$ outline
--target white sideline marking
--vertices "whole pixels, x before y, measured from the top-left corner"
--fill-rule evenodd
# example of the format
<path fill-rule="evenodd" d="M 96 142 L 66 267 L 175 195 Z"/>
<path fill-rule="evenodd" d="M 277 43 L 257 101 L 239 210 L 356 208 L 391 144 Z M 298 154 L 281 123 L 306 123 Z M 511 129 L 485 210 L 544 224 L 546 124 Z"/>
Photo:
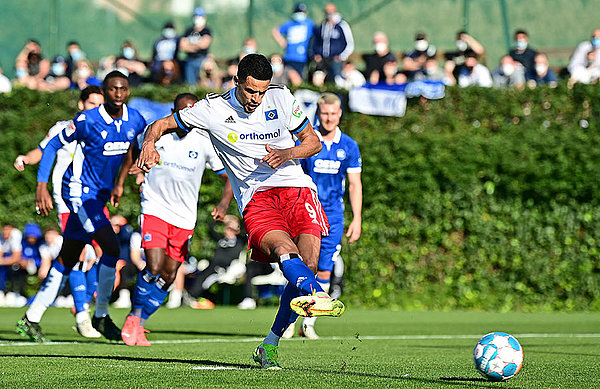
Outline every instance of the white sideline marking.
<path fill-rule="evenodd" d="M 218 366 L 196 366 L 192 367 L 192 370 L 240 370 L 243 368 L 228 366 L 220 366 L 216 365 Z"/>
<path fill-rule="evenodd" d="M 417 340 L 440 339 L 479 339 L 483 334 L 471 335 L 466 334 L 446 335 L 441 334 L 439 335 L 401 335 L 375 336 L 339 337 L 335 336 L 331 337 L 320 337 L 319 340 L 345 340 L 349 341 L 354 340 Z M 261 342 L 263 338 L 254 337 L 252 338 L 217 338 L 169 340 L 157 340 L 150 342 L 153 344 L 184 344 L 207 343 L 236 343 Z M 600 333 L 585 333 L 581 334 L 561 333 L 525 333 L 523 334 L 511 334 L 518 339 L 521 338 L 600 338 Z M 17 341 L 19 342 L 0 341 L 0 347 L 37 346 L 76 345 L 89 345 L 94 343 L 73 341 L 69 342 L 54 342 L 40 343 Z M 306 341 L 306 338 L 298 337 L 290 339 L 283 339 L 284 342 L 293 341 Z"/>

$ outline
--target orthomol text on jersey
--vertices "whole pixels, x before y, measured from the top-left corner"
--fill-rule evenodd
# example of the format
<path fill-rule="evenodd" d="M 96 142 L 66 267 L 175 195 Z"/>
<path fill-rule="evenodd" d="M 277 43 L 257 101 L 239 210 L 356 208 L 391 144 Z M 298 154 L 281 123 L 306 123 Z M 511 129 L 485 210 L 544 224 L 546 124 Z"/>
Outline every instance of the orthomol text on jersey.
<path fill-rule="evenodd" d="M 278 129 L 273 132 L 261 133 L 251 132 L 247 133 L 243 133 L 237 134 L 233 132 L 229 133 L 227 137 L 231 143 L 235 143 L 239 140 L 268 140 L 277 138 L 281 135 L 281 131 L 282 130 Z"/>

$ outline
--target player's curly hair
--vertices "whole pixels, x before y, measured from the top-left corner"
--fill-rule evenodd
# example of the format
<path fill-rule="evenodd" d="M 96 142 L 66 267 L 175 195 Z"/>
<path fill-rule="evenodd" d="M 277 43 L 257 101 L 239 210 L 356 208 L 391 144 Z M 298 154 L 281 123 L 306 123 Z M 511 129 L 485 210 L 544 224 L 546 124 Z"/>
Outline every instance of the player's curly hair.
<path fill-rule="evenodd" d="M 257 80 L 271 80 L 273 73 L 270 62 L 263 54 L 248 54 L 242 58 L 238 65 L 237 77 L 240 82 L 244 82 L 249 75 Z"/>

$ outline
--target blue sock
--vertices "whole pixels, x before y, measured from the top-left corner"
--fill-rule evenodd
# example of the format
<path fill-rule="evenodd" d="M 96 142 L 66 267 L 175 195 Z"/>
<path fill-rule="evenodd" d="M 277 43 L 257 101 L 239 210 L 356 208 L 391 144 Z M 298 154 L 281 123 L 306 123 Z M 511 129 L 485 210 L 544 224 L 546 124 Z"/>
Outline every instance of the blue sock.
<path fill-rule="evenodd" d="M 300 295 L 300 290 L 291 283 L 287 283 L 281 296 L 279 307 L 274 323 L 271 330 L 277 336 L 281 337 L 289 325 L 291 323 L 295 322 L 298 316 L 290 307 L 290 303 L 292 299 Z"/>
<path fill-rule="evenodd" d="M 290 283 L 298 288 L 303 294 L 308 295 L 312 294 L 315 292 L 323 292 L 322 288 L 318 283 L 313 272 L 304 263 L 298 254 L 286 254 L 281 257 L 281 269 L 285 277 Z"/>
<path fill-rule="evenodd" d="M 150 315 L 157 311 L 158 309 L 163 303 L 168 295 L 168 290 L 165 290 L 165 286 L 166 285 L 163 279 L 159 277 L 155 283 L 151 285 L 150 292 L 149 296 L 145 302 L 142 309 L 141 320 L 141 326 L 148 319 Z M 168 289 L 167 285 L 166 289 Z"/>
<path fill-rule="evenodd" d="M 142 314 L 142 309 L 149 297 L 159 276 L 157 275 L 155 276 L 153 275 L 145 269 L 143 271 L 139 272 L 137 277 L 136 284 L 133 296 L 132 310 L 133 316 L 138 316 Z"/>
<path fill-rule="evenodd" d="M 98 267 L 96 263 L 85 273 L 86 277 L 86 303 L 89 304 L 93 297 L 96 292 L 98 283 Z"/>
<path fill-rule="evenodd" d="M 86 292 L 86 280 L 85 273 L 80 270 L 72 270 L 69 277 L 69 281 L 74 302 L 76 313 L 82 312 L 86 309 L 84 305 L 87 303 Z"/>

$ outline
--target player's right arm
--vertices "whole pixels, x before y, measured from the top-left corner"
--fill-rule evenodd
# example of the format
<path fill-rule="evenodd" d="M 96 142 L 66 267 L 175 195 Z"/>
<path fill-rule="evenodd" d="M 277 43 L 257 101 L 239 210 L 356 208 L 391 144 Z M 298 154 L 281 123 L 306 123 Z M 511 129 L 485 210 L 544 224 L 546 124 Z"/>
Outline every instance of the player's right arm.
<path fill-rule="evenodd" d="M 157 165 L 160 159 L 160 155 L 156 149 L 155 144 L 166 131 L 177 129 L 178 125 L 173 115 L 172 115 L 156 121 L 149 125 L 145 135 L 139 157 L 138 156 L 137 166 L 145 172 L 149 172 L 151 168 Z"/>
<path fill-rule="evenodd" d="M 42 155 L 42 150 L 38 148 L 31 150 L 24 155 L 18 155 L 13 165 L 20 172 L 24 171 L 24 165 L 30 165 L 38 163 L 41 159 Z"/>

